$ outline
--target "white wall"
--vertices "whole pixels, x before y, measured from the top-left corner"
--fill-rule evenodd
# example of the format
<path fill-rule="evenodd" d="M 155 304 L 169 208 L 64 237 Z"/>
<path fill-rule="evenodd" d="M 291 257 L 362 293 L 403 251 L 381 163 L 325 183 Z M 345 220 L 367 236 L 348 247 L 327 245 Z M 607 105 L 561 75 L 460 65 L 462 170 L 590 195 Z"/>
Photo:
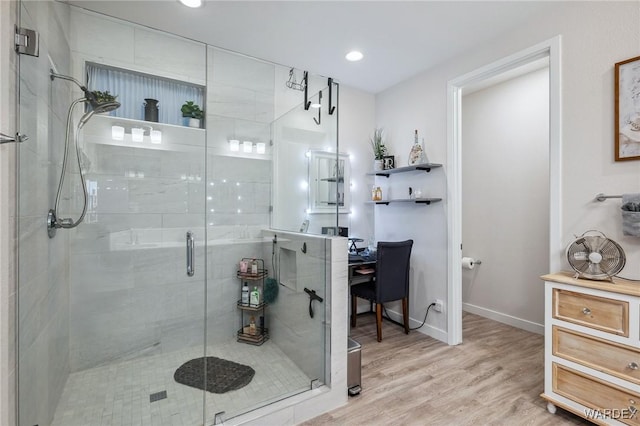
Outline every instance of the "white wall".
<path fill-rule="evenodd" d="M 463 255 L 482 260 L 482 264 L 472 270 L 462 270 L 462 298 L 465 310 L 542 333 L 544 312 L 544 293 L 538 277 L 548 271 L 549 243 L 549 70 L 545 67 L 462 97 L 462 227 Z"/>
<path fill-rule="evenodd" d="M 427 271 L 427 280 L 411 280 L 412 292 L 447 300 L 446 224 L 447 122 L 446 112 L 447 100 L 446 84 L 450 80 L 560 34 L 562 39 L 562 175 L 561 233 L 564 245 L 573 240 L 573 234 L 594 228 L 600 229 L 623 246 L 629 258 L 623 274 L 640 279 L 640 243 L 632 237 L 622 237 L 618 202 L 612 201 L 601 203 L 591 202 L 597 192 L 613 194 L 640 191 L 640 162 L 615 163 L 613 159 L 613 135 L 614 63 L 637 55 L 640 48 L 640 9 L 637 2 L 559 2 L 554 14 L 535 18 L 490 43 L 480 46 L 442 65 L 426 71 L 376 96 L 376 119 L 378 126 L 385 127 L 390 137 L 389 148 L 405 165 L 413 129 L 417 129 L 426 136 L 426 149 L 431 161 L 445 163 L 441 178 L 432 180 L 433 190 L 446 196 L 440 210 L 430 210 L 426 216 L 386 221 L 389 234 L 410 235 L 417 239 L 416 250 L 427 244 L 434 247 L 435 257 L 412 257 L 412 267 Z M 410 308 L 411 315 L 422 317 L 426 300 L 413 297 Z M 431 315 L 427 323 L 446 330 L 446 322 L 443 314 Z"/>
<path fill-rule="evenodd" d="M 367 244 L 368 240 L 374 239 L 374 208 L 372 204 L 364 204 L 370 200 L 370 190 L 373 178 L 365 175 L 372 169 L 373 157 L 369 144 L 369 139 L 375 127 L 375 100 L 374 95 L 356 89 L 340 85 L 340 95 L 338 131 L 340 151 L 350 155 L 351 173 L 351 212 L 347 221 L 341 216 L 340 226 L 348 226 L 350 235 L 366 240 L 361 244 Z"/>

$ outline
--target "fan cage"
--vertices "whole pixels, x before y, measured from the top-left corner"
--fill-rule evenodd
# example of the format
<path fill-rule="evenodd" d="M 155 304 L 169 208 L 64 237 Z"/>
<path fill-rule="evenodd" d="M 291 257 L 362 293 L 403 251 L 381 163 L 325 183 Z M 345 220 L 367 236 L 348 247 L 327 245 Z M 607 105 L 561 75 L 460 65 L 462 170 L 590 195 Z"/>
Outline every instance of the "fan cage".
<path fill-rule="evenodd" d="M 582 236 L 568 246 L 567 251 L 567 259 L 571 267 L 576 271 L 577 275 L 588 279 L 601 280 L 610 279 L 621 271 L 625 267 L 626 259 L 623 249 L 619 244 L 612 240 L 603 236 Z M 591 253 L 597 253 L 603 258 L 598 262 L 593 262 L 590 258 Z"/>

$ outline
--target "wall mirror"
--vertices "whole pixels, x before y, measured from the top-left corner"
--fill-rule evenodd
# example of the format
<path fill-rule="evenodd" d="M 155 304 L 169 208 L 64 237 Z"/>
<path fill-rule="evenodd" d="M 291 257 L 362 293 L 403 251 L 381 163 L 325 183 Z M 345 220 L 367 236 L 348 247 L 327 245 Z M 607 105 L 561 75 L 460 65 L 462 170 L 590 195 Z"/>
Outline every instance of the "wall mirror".
<path fill-rule="evenodd" d="M 326 151 L 310 151 L 309 160 L 309 213 L 335 213 L 337 208 L 337 213 L 348 213 L 350 208 L 350 167 L 349 156 L 345 154 L 338 154 Z"/>

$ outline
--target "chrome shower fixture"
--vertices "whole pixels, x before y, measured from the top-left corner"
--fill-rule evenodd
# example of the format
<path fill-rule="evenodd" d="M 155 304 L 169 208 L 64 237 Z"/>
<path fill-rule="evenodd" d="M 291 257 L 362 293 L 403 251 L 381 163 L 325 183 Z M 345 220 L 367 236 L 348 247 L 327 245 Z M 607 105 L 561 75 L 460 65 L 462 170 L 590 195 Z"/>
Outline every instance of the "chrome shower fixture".
<path fill-rule="evenodd" d="M 90 91 L 76 79 L 72 77 L 56 73 L 50 69 L 50 77 L 52 81 L 57 78 L 73 82 L 83 91 L 84 97 L 74 100 L 71 104 L 68 111 L 66 129 L 63 161 L 60 179 L 57 191 L 54 208 L 49 210 L 47 218 L 47 229 L 49 238 L 53 238 L 56 234 L 57 229 L 62 228 L 69 229 L 74 228 L 82 222 L 86 214 L 88 203 L 86 184 L 80 160 L 80 149 L 78 143 L 78 134 L 80 130 L 91 118 L 94 114 L 112 111 L 120 107 L 120 103 L 113 101 L 99 102 L 95 92 Z M 90 105 L 90 109 L 81 118 L 75 128 L 74 139 L 77 163 L 83 190 L 84 203 L 82 212 L 79 218 L 75 221 L 71 218 L 58 218 L 59 212 L 59 204 L 68 162 L 69 140 L 71 129 L 71 120 L 74 107 L 80 103 L 85 103 Z"/>
<path fill-rule="evenodd" d="M 120 107 L 120 103 L 115 101 L 103 102 L 98 102 L 95 92 L 88 90 L 86 86 L 82 85 L 79 81 L 72 77 L 56 73 L 52 70 L 50 70 L 50 77 L 52 81 L 57 78 L 63 79 L 74 83 L 84 92 L 85 100 L 91 107 L 91 112 L 96 113 L 110 112 Z M 92 116 L 89 116 L 83 121 L 86 122 Z"/>

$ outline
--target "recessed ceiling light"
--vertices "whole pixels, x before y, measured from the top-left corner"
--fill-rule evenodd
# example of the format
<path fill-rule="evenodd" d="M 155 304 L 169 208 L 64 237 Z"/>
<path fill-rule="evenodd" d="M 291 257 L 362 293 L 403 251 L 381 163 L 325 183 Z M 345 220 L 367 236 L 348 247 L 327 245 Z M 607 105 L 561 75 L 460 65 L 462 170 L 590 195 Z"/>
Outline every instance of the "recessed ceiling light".
<path fill-rule="evenodd" d="M 319 103 L 311 103 L 309 106 L 312 108 L 316 109 L 321 108 L 321 104 Z"/>
<path fill-rule="evenodd" d="M 353 50 L 355 51 L 351 51 L 345 55 L 345 58 L 349 61 L 358 61 L 362 59 L 363 58 L 363 54 L 359 51 Z"/>
<path fill-rule="evenodd" d="M 201 7 L 203 3 L 203 1 L 201 0 L 179 0 L 182 4 L 188 7 L 195 8 Z"/>

